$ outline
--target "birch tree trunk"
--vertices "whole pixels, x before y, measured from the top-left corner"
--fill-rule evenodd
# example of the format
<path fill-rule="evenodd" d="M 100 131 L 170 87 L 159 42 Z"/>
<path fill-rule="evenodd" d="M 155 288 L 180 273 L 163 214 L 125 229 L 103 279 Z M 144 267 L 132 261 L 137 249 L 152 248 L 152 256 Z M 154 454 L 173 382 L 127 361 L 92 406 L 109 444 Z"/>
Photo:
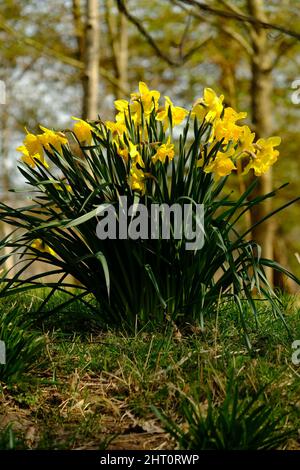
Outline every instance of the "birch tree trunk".
<path fill-rule="evenodd" d="M 92 120 L 97 118 L 98 112 L 98 95 L 99 79 L 100 39 L 99 16 L 99 9 L 98 0 L 86 0 L 86 19 L 84 39 L 84 63 L 83 86 L 83 98 L 82 115 L 84 119 Z"/>
<path fill-rule="evenodd" d="M 119 61 L 119 79 L 118 98 L 122 97 L 124 90 L 126 91 L 128 88 L 128 24 L 126 16 L 122 12 L 120 15 L 120 38 Z"/>
<path fill-rule="evenodd" d="M 114 73 L 117 81 L 114 89 L 114 93 L 117 99 L 122 99 L 128 90 L 128 22 L 126 17 L 123 12 L 116 11 L 116 14 L 113 10 L 115 3 L 111 0 L 106 0 L 105 4 L 106 10 L 106 20 L 108 28 L 108 33 L 113 62 Z"/>
<path fill-rule="evenodd" d="M 272 113 L 273 115 L 272 102 L 273 85 L 272 76 L 272 60 L 268 43 L 267 30 L 256 25 L 251 31 L 251 40 L 254 53 L 251 58 L 251 67 L 252 71 L 251 84 L 251 98 L 252 120 L 257 137 L 267 138 L 272 134 L 273 128 Z M 252 237 L 262 247 L 262 256 L 270 259 L 274 259 L 274 233 L 275 227 L 272 218 L 253 229 L 252 233 Z M 250 15 L 262 21 L 266 21 L 264 0 L 248 0 L 248 7 Z M 268 199 L 261 204 L 253 208 L 251 212 L 251 222 L 254 224 L 271 212 L 271 199 Z M 268 173 L 260 177 L 253 197 L 268 193 L 272 190 L 272 169 Z M 268 268 L 267 273 L 268 280 L 272 285 L 273 277 L 272 270 Z"/>

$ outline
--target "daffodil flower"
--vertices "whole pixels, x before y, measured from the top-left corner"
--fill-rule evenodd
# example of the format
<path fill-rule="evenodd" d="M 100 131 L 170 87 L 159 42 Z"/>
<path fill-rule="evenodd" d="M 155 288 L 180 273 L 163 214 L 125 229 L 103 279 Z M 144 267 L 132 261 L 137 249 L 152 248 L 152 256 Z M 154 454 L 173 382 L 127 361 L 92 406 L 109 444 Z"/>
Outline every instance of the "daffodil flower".
<path fill-rule="evenodd" d="M 80 144 L 89 145 L 91 144 L 92 138 L 92 130 L 93 130 L 92 126 L 85 121 L 81 119 L 74 117 L 71 118 L 76 121 L 78 121 L 74 124 L 73 129 L 73 131 Z"/>
<path fill-rule="evenodd" d="M 229 107 L 225 108 L 223 117 L 215 122 L 213 131 L 214 133 L 214 138 L 220 141 L 223 139 L 223 143 L 226 144 L 230 142 L 230 141 L 237 142 L 243 133 L 243 127 L 236 125 L 236 121 L 246 118 L 247 114 L 243 112 L 241 113 L 236 112 L 233 108 Z"/>
<path fill-rule="evenodd" d="M 47 169 L 48 166 L 43 155 L 44 154 L 36 153 L 31 155 L 25 145 L 24 145 L 17 147 L 17 151 L 22 152 L 21 160 L 29 166 L 33 168 L 36 166 L 36 160 L 40 161 Z"/>
<path fill-rule="evenodd" d="M 250 153 L 254 153 L 255 152 L 255 148 L 254 144 L 255 134 L 254 132 L 252 133 L 249 127 L 245 125 L 246 126 L 242 126 L 241 131 L 239 138 L 239 146 L 238 148 L 241 153 L 246 152 Z"/>
<path fill-rule="evenodd" d="M 229 175 L 232 171 L 236 169 L 236 167 L 231 158 L 236 151 L 232 148 L 226 152 L 219 151 L 213 161 L 204 167 L 204 172 L 209 173 L 214 173 L 217 181 L 221 176 L 222 177 Z"/>
<path fill-rule="evenodd" d="M 31 245 L 32 248 L 37 251 L 47 253 L 53 256 L 56 256 L 56 254 L 54 250 L 50 247 L 42 240 L 40 239 L 35 239 Z"/>
<path fill-rule="evenodd" d="M 50 129 L 40 126 L 40 128 L 43 132 L 43 134 L 40 134 L 36 137 L 38 137 L 39 141 L 45 149 L 46 149 L 51 153 L 53 153 L 51 146 L 55 148 L 60 154 L 62 145 L 67 145 L 68 141 L 64 134 L 60 132 L 56 132 Z"/>
<path fill-rule="evenodd" d="M 221 116 L 223 109 L 223 103 L 224 97 L 222 94 L 219 98 L 212 88 L 204 88 L 203 98 L 198 99 L 195 103 L 192 109 L 191 116 L 193 117 L 197 117 L 198 121 L 202 122 L 204 118 L 207 122 L 212 122 Z"/>
<path fill-rule="evenodd" d="M 245 168 L 243 174 L 247 174 L 251 168 L 253 169 L 256 176 L 260 176 L 268 171 L 271 166 L 276 162 L 279 154 L 279 150 L 274 150 L 274 147 L 279 146 L 281 142 L 281 138 L 276 136 L 265 139 L 260 139 L 256 142 L 255 147 L 256 153 L 250 157 L 250 161 Z"/>
<path fill-rule="evenodd" d="M 129 180 L 129 184 L 132 190 L 141 192 L 143 195 L 145 192 L 145 177 L 144 173 L 141 169 L 137 168 L 136 164 L 133 164 L 130 170 Z"/>
<path fill-rule="evenodd" d="M 126 127 L 124 123 L 120 122 L 106 121 L 105 124 L 106 128 L 111 132 L 113 139 L 114 142 L 115 140 L 116 142 L 117 138 L 122 137 L 125 132 L 126 134 Z"/>
<path fill-rule="evenodd" d="M 169 160 L 169 161 L 173 160 L 175 154 L 174 149 L 174 144 L 170 144 L 170 138 L 169 136 L 167 143 L 163 144 L 158 148 L 156 153 L 152 158 L 153 163 L 157 163 L 155 162 L 160 161 L 163 163 L 165 163 L 167 156 Z"/>
<path fill-rule="evenodd" d="M 182 123 L 183 119 L 184 120 L 188 113 L 184 108 L 176 106 L 174 106 L 171 100 L 168 96 L 165 96 L 165 107 L 161 110 L 159 110 L 156 116 L 156 120 L 163 122 L 163 127 L 165 132 L 168 129 L 169 125 L 169 110 L 170 110 L 172 118 L 172 122 L 173 126 L 176 126 Z"/>
<path fill-rule="evenodd" d="M 44 156 L 43 147 L 38 137 L 38 136 L 28 132 L 27 129 L 25 129 L 27 133 L 21 146 L 17 147 L 17 151 L 21 152 L 22 154 L 21 160 L 28 165 L 33 168 L 36 166 L 36 160 L 39 160 L 44 166 L 48 166 L 45 161 Z"/>
<path fill-rule="evenodd" d="M 137 149 L 137 145 L 131 144 L 133 143 L 129 141 L 129 154 L 135 165 L 138 164 L 139 164 L 140 167 L 144 168 L 145 165 L 143 161 L 139 151 Z"/>
<path fill-rule="evenodd" d="M 158 102 L 160 97 L 160 93 L 155 90 L 149 90 L 148 86 L 143 82 L 139 82 L 139 93 L 131 93 L 131 99 L 133 102 L 130 107 L 132 114 L 136 113 L 136 120 L 140 125 L 141 121 L 141 113 L 143 112 L 146 119 L 147 119 L 153 110 L 153 109 L 158 110 Z"/>

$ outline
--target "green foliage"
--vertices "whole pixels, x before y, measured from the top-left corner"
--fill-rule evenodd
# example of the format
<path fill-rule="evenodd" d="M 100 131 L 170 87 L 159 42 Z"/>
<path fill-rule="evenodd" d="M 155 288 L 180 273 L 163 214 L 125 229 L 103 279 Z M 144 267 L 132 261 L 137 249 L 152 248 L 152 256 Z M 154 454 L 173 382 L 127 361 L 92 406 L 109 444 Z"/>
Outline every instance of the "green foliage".
<path fill-rule="evenodd" d="M 6 350 L 6 364 L 0 364 L 0 381 L 7 383 L 15 383 L 22 374 L 32 369 L 43 354 L 45 343 L 44 338 L 38 333 L 31 330 L 31 320 L 26 317 L 23 311 L 18 308 L 15 303 L 9 306 L 5 303 L 1 305 L 0 318 L 0 340 L 4 341 Z"/>
<path fill-rule="evenodd" d="M 189 324 L 180 330 L 181 336 L 175 326 L 170 325 L 167 335 L 159 331 L 137 331 L 134 335 L 118 331 L 100 332 L 92 335 L 87 330 L 84 335 L 78 324 L 76 333 L 69 328 L 73 312 L 69 310 L 45 318 L 47 324 L 41 325 L 47 333 L 47 361 L 36 361 L 36 367 L 32 370 L 30 379 L 20 377 L 14 386 L 3 386 L 0 398 L 2 407 L 11 419 L 21 422 L 15 432 L 20 428 L 23 436 L 27 436 L 27 430 L 32 427 L 36 430 L 26 442 L 29 447 L 37 449 L 95 449 L 104 448 L 112 436 L 117 436 L 108 449 L 155 446 L 149 433 L 154 423 L 154 438 L 156 447 L 167 441 L 164 448 L 173 448 L 175 443 L 166 435 L 158 434 L 156 424 L 161 427 L 149 407 L 154 406 L 177 423 L 186 422 L 182 412 L 182 393 L 195 398 L 197 409 L 207 411 L 207 400 L 211 399 L 216 414 L 228 394 L 226 390 L 228 371 L 233 369 L 239 386 L 239 404 L 250 402 L 254 391 L 262 389 L 266 383 L 270 384 L 257 399 L 257 408 L 267 401 L 267 406 L 273 408 L 275 421 L 281 416 L 283 429 L 298 428 L 299 410 L 297 406 L 299 395 L 299 381 L 295 367 L 288 367 L 293 351 L 290 340 L 279 319 L 274 319 L 266 302 L 258 302 L 258 322 L 260 326 L 256 330 L 254 318 L 250 317 L 249 328 L 253 349 L 248 352 L 239 333 L 233 302 L 219 308 L 217 320 L 213 310 L 207 320 L 204 331 Z M 36 292 L 34 296 L 21 294 L 14 299 L 27 316 L 36 319 L 37 300 L 41 302 L 45 292 Z M 298 338 L 300 311 L 296 305 L 292 305 L 297 299 L 284 299 L 288 325 Z M 287 443 L 278 444 L 292 450 L 300 446 L 296 436 Z M 61 294 L 56 293 L 50 301 L 61 303 Z M 0 308 L 7 308 L 8 299 L 0 299 Z M 64 329 L 66 318 L 68 334 Z M 133 442 L 132 432 L 137 433 Z M 74 319 L 79 310 L 74 310 Z M 85 309 L 82 305 L 82 315 Z"/>
<path fill-rule="evenodd" d="M 11 424 L 9 424 L 2 430 L 0 430 L 0 450 L 19 450 L 26 449 L 26 446 L 23 440 L 17 436 L 17 435 L 12 428 Z"/>
<path fill-rule="evenodd" d="M 170 418 L 155 409 L 156 414 L 160 417 L 166 429 L 176 440 L 180 449 L 197 451 L 204 450 L 261 450 L 276 449 L 285 444 L 295 431 L 283 429 L 283 418 L 277 416 L 276 411 L 271 404 L 264 403 L 260 400 L 263 390 L 259 391 L 251 399 L 249 396 L 240 398 L 238 386 L 231 377 L 228 383 L 225 399 L 219 406 L 215 406 L 210 399 L 207 410 L 204 414 L 200 407 L 191 399 L 184 398 L 182 405 L 182 416 L 184 421 L 184 425 L 178 425 Z"/>

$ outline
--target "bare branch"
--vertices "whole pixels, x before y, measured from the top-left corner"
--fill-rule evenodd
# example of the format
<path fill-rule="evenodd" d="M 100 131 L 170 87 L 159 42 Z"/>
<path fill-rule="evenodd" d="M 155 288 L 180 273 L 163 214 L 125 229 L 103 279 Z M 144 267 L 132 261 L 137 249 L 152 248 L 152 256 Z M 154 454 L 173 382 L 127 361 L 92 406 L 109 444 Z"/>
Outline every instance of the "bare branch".
<path fill-rule="evenodd" d="M 54 49 L 50 48 L 43 43 L 31 38 L 29 38 L 22 34 L 16 31 L 5 22 L 4 18 L 0 14 L 0 28 L 10 35 L 14 37 L 19 41 L 35 49 L 41 54 L 55 59 L 59 61 L 82 71 L 84 68 L 83 62 Z M 108 72 L 104 68 L 100 67 L 100 75 L 113 85 L 120 88 L 118 81 Z M 122 93 L 127 93 L 127 90 L 121 89 Z"/>
<path fill-rule="evenodd" d="M 116 0 L 119 11 L 125 15 L 131 23 L 135 25 L 135 26 L 141 34 L 147 41 L 156 53 L 158 57 L 162 59 L 171 66 L 178 66 L 182 62 L 175 60 L 171 59 L 165 52 L 161 50 L 155 41 L 152 37 L 147 31 L 142 24 L 140 20 L 131 14 L 128 10 L 123 0 Z"/>
<path fill-rule="evenodd" d="M 238 42 L 249 55 L 253 54 L 252 48 L 249 42 L 239 33 L 228 26 L 223 24 L 217 24 L 215 21 L 208 18 L 197 11 L 192 11 L 188 9 L 180 3 L 180 0 L 170 0 L 170 2 L 175 4 L 181 7 L 186 13 L 211 25 L 215 27 L 220 29 L 227 34 L 232 38 Z M 205 39 L 204 43 L 208 42 Z M 197 46 L 196 47 L 198 50 Z"/>
<path fill-rule="evenodd" d="M 179 66 L 183 64 L 197 51 L 205 44 L 211 39 L 211 37 L 207 38 L 198 45 L 192 48 L 190 51 L 183 55 L 182 51 L 183 45 L 182 41 L 184 41 L 187 31 L 188 25 L 185 29 L 181 43 L 179 47 L 179 59 L 175 60 L 170 58 L 165 52 L 161 50 L 155 41 L 152 37 L 146 30 L 139 19 L 132 15 L 128 10 L 123 0 L 116 0 L 118 7 L 120 12 L 124 14 L 131 23 L 135 25 L 138 30 L 147 41 L 156 53 L 158 57 L 162 59 L 171 66 Z"/>
<path fill-rule="evenodd" d="M 274 60 L 272 63 L 271 67 L 272 69 L 276 67 L 282 57 L 283 56 L 287 53 L 286 52 L 292 48 L 298 43 L 297 40 L 288 41 L 284 40 L 280 43 L 278 50 L 278 51 Z"/>
<path fill-rule="evenodd" d="M 243 11 L 236 5 L 234 5 L 229 1 L 231 0 L 219 0 L 222 5 L 229 10 L 239 15 L 243 15 Z M 248 23 L 244 22 L 243 25 L 247 31 L 251 33 L 251 30 L 252 26 Z"/>
<path fill-rule="evenodd" d="M 203 3 L 196 0 L 179 0 L 181 2 L 195 7 L 201 10 L 201 11 L 205 11 L 213 15 L 236 20 L 240 22 L 248 23 L 266 29 L 271 29 L 279 31 L 300 41 L 300 34 L 292 30 L 290 30 L 282 26 L 277 25 L 260 20 L 252 16 L 237 13 L 230 11 L 223 10 L 211 7 Z M 176 2 L 178 5 L 178 1 Z"/>
<path fill-rule="evenodd" d="M 254 52 L 250 44 L 243 36 L 243 35 L 226 25 L 219 25 L 220 29 L 225 33 L 227 34 L 237 42 L 238 42 L 241 47 L 247 52 L 249 56 L 253 55 Z"/>
<path fill-rule="evenodd" d="M 193 47 L 187 52 L 182 56 L 182 61 L 184 62 L 188 61 L 191 57 L 212 39 L 212 36 L 208 36 L 208 37 L 204 39 L 201 43 Z"/>
<path fill-rule="evenodd" d="M 219 0 L 219 2 L 234 13 L 239 15 L 243 15 L 243 11 L 236 5 L 234 5 L 228 0 Z"/>
<path fill-rule="evenodd" d="M 182 36 L 179 46 L 179 51 L 181 59 L 184 57 L 184 52 L 183 52 L 185 40 L 186 40 L 191 23 L 191 20 L 192 18 L 190 14 L 187 19 L 186 25 L 183 33 Z"/>

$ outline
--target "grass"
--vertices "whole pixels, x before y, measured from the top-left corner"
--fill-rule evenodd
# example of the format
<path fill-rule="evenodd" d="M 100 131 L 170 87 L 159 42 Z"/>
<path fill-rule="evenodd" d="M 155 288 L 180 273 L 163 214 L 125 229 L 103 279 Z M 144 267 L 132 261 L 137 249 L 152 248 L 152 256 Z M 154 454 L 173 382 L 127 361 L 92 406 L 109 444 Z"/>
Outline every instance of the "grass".
<path fill-rule="evenodd" d="M 78 303 L 48 317 L 43 318 L 35 313 L 43 293 L 13 299 L 17 309 L 31 319 L 33 333 L 44 337 L 44 359 L 37 358 L 29 370 L 13 382 L 1 381 L 0 398 L 0 447 L 5 448 L 12 443 L 12 434 L 18 436 L 17 442 L 28 448 L 41 449 L 174 449 L 177 444 L 164 429 L 164 423 L 158 419 L 154 407 L 183 429 L 187 426 L 184 405 L 186 397 L 196 403 L 205 417 L 210 402 L 216 409 L 224 403 L 231 373 L 238 388 L 239 400 L 256 395 L 264 387 L 263 393 L 257 399 L 257 405 L 264 404 L 274 411 L 274 419 L 278 419 L 282 428 L 288 431 L 299 427 L 300 407 L 299 397 L 300 383 L 300 370 L 292 362 L 292 341 L 280 319 L 273 318 L 262 301 L 258 310 L 259 326 L 256 327 L 250 314 L 248 328 L 253 350 L 248 350 L 240 333 L 236 310 L 232 303 L 221 307 L 208 318 L 203 329 L 187 324 L 179 331 L 171 321 L 167 322 L 165 331 L 154 330 L 149 327 L 130 336 L 123 331 L 99 331 L 90 311 Z M 300 338 L 300 310 L 297 306 L 297 298 L 285 297 L 284 301 L 286 320 L 295 340 Z M 291 438 L 281 446 L 290 449 L 300 449 L 300 437 L 294 432 Z M 1 303 L 2 312 L 11 309 L 10 300 Z M 92 317 L 92 329 L 89 321 Z"/>

